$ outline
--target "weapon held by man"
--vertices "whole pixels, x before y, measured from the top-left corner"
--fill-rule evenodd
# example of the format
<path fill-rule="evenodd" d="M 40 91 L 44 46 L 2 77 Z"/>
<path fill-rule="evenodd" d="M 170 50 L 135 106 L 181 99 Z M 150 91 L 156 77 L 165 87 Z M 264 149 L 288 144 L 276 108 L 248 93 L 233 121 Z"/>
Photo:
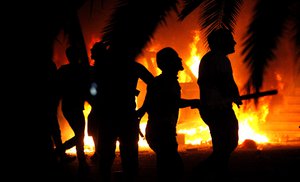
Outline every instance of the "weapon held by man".
<path fill-rule="evenodd" d="M 275 88 L 274 90 L 270 90 L 266 91 L 253 93 L 251 94 L 247 94 L 240 96 L 241 101 L 242 100 L 246 100 L 260 97 L 272 95 L 276 95 L 278 92 Z"/>
<path fill-rule="evenodd" d="M 250 94 L 241 95 L 240 98 L 242 100 L 246 100 L 262 97 L 272 95 L 276 95 L 278 92 L 278 90 L 276 89 L 272 90 L 271 90 L 260 92 L 258 92 Z M 197 107 L 194 106 L 194 107 L 191 108 L 200 108 L 200 104 L 201 106 L 200 101 L 197 105 Z"/>

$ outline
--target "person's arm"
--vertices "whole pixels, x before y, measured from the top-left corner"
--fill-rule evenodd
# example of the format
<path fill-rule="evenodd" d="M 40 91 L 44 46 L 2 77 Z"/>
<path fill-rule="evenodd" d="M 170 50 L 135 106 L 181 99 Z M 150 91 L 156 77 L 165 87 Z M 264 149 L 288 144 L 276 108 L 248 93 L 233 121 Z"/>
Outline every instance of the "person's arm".
<path fill-rule="evenodd" d="M 151 98 L 150 97 L 150 90 L 149 92 L 151 85 L 147 85 L 147 89 L 146 94 L 144 101 L 142 105 L 137 111 L 137 116 L 139 120 L 143 117 L 146 112 L 147 112 L 149 103 Z"/>
<path fill-rule="evenodd" d="M 179 105 L 180 108 L 191 107 L 192 109 L 195 108 L 199 108 L 200 106 L 200 99 L 181 99 Z"/>
<path fill-rule="evenodd" d="M 148 84 L 152 81 L 154 77 L 150 71 L 145 67 L 142 64 L 138 63 L 137 62 L 139 77 L 140 79 L 147 84 Z"/>

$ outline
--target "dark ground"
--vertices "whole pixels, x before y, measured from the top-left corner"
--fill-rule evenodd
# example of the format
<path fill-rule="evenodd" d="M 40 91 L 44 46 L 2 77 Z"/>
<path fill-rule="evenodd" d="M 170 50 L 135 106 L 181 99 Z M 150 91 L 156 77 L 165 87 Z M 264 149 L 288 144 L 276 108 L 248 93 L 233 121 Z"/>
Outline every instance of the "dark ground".
<path fill-rule="evenodd" d="M 300 144 L 293 144 L 291 145 L 269 145 L 265 146 L 260 150 L 255 149 L 250 147 L 246 148 L 238 148 L 233 154 L 231 158 L 229 180 L 225 181 L 240 182 L 248 182 L 253 181 L 257 182 L 280 181 L 295 181 L 299 180 L 300 170 Z M 196 148 L 198 149 L 182 150 L 181 153 L 185 166 L 185 181 L 189 181 L 191 177 L 193 167 L 199 162 L 207 157 L 212 150 L 209 148 Z M 155 156 L 153 152 L 149 151 L 140 151 L 140 174 L 139 181 L 144 182 L 151 182 L 155 181 Z M 65 181 L 75 181 L 94 182 L 99 181 L 97 170 L 97 166 L 88 159 L 91 168 L 89 174 L 80 180 L 77 171 L 78 164 L 76 160 L 68 164 L 66 164 L 62 167 L 63 175 L 68 179 Z M 116 179 L 119 173 L 117 171 L 121 170 L 119 154 L 117 151 L 117 156 L 113 168 L 114 174 L 113 172 L 114 181 L 120 181 Z M 203 178 L 202 179 L 199 170 L 199 177 L 191 181 L 208 181 Z"/>

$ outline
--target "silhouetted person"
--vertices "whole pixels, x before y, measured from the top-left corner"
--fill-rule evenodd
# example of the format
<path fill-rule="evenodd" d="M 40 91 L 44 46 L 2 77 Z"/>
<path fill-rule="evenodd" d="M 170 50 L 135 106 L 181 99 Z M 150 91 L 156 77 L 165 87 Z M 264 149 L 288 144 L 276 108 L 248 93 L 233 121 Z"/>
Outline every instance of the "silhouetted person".
<path fill-rule="evenodd" d="M 199 69 L 198 83 L 200 91 L 200 113 L 203 120 L 208 126 L 211 134 L 213 151 L 207 160 L 203 164 L 199 164 L 199 170 L 205 169 L 208 170 L 207 174 L 211 175 L 212 178 L 224 179 L 227 174 L 229 157 L 238 145 L 238 131 L 239 127 L 237 118 L 232 107 L 233 102 L 239 107 L 242 103 L 239 97 L 239 90 L 234 80 L 230 61 L 227 55 L 235 52 L 234 46 L 235 48 L 236 43 L 231 32 L 226 29 L 217 29 L 209 34 L 207 39 L 210 49 L 210 51 L 204 55 L 200 62 Z"/>
<path fill-rule="evenodd" d="M 97 86 L 98 90 L 97 94 L 95 111 L 99 122 L 99 136 L 98 140 L 99 166 L 99 170 L 102 181 L 111 181 L 112 168 L 113 162 L 115 158 L 116 142 L 119 141 L 119 146 L 122 168 L 122 174 L 126 181 L 135 181 L 138 176 L 138 170 L 139 166 L 138 155 L 139 125 L 136 110 L 136 97 L 138 93 L 136 89 L 139 78 L 140 79 L 147 83 L 153 79 L 153 75 L 142 65 L 138 63 L 133 59 L 125 56 L 127 54 L 117 53 L 112 54 L 111 50 L 109 47 L 107 59 L 96 61 L 95 65 L 97 78 Z"/>
<path fill-rule="evenodd" d="M 181 59 L 173 48 L 167 47 L 159 51 L 156 56 L 157 65 L 161 69 L 162 73 L 155 77 L 154 81 L 148 84 L 145 100 L 142 107 L 138 110 L 139 116 L 142 116 L 144 112 L 148 112 L 148 119 L 146 129 L 146 139 L 151 149 L 156 153 L 157 171 L 158 181 L 181 181 L 184 173 L 184 167 L 182 159 L 178 151 L 178 144 L 176 138 L 176 127 L 180 108 L 191 106 L 195 107 L 199 103 L 199 99 L 181 99 L 181 88 L 178 79 L 178 72 L 184 69 L 182 65 Z"/>
<path fill-rule="evenodd" d="M 60 99 L 59 96 L 57 72 L 57 68 L 55 64 L 52 60 L 49 60 L 48 71 L 47 90 L 49 95 L 48 96 L 48 104 L 47 117 L 49 126 L 48 126 L 50 134 L 52 138 L 54 151 L 53 156 L 55 158 L 56 162 L 68 162 L 73 161 L 77 157 L 73 157 L 66 154 L 64 149 L 63 148 L 63 144 L 62 139 L 61 132 L 57 115 L 57 111 Z"/>
<path fill-rule="evenodd" d="M 62 65 L 58 70 L 59 87 L 61 96 L 61 105 L 62 112 L 65 118 L 68 122 L 74 133 L 74 136 L 71 140 L 67 141 L 69 146 L 76 146 L 76 151 L 77 157 L 79 164 L 79 170 L 82 171 L 82 170 L 86 171 L 88 168 L 86 161 L 84 150 L 84 141 L 85 119 L 83 111 L 84 109 L 84 102 L 87 100 L 89 88 L 89 71 L 87 65 L 83 64 L 80 55 L 80 50 L 75 46 L 69 46 L 65 52 L 70 64 Z"/>
<path fill-rule="evenodd" d="M 96 42 L 91 49 L 91 57 L 94 61 L 94 65 L 92 66 L 91 67 L 90 72 L 91 76 L 90 89 L 90 96 L 88 100 L 88 101 L 92 107 L 90 113 L 88 117 L 88 135 L 92 137 L 94 142 L 95 148 L 94 153 L 91 157 L 91 160 L 95 162 L 99 159 L 99 147 L 98 143 L 99 143 L 98 139 L 99 135 L 99 119 L 102 116 L 98 116 L 97 112 L 97 99 L 101 90 L 101 88 L 99 88 L 99 80 L 97 76 L 97 67 L 101 73 L 101 68 L 105 67 L 105 61 L 107 61 L 108 57 L 108 53 L 107 49 L 108 47 L 106 43 L 99 41 L 101 42 Z M 105 77 L 107 76 L 103 75 L 105 79 Z"/>

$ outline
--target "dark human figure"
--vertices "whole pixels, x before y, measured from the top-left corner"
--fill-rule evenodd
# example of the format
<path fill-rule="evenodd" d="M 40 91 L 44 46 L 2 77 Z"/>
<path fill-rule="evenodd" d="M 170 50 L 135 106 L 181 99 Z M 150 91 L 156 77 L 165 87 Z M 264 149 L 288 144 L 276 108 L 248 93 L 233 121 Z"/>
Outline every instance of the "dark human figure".
<path fill-rule="evenodd" d="M 69 64 L 63 65 L 58 69 L 58 76 L 61 102 L 62 106 L 61 108 L 64 116 L 68 122 L 74 133 L 74 137 L 67 142 L 69 146 L 76 146 L 76 151 L 77 157 L 79 164 L 79 171 L 86 171 L 88 168 L 84 151 L 84 141 L 85 119 L 83 111 L 84 109 L 84 102 L 88 99 L 89 83 L 90 80 L 89 75 L 89 67 L 82 63 L 80 56 L 80 49 L 72 45 L 67 48 L 65 52 L 69 62 Z"/>
<path fill-rule="evenodd" d="M 182 159 L 178 151 L 178 144 L 176 138 L 176 127 L 180 108 L 191 106 L 195 107 L 199 103 L 199 99 L 181 99 L 181 88 L 178 79 L 178 72 L 184 69 L 182 65 L 181 59 L 173 48 L 167 47 L 159 51 L 156 56 L 157 65 L 161 69 L 162 73 L 155 78 L 147 87 L 147 92 L 143 106 L 138 111 L 140 118 L 146 111 L 148 114 L 148 119 L 146 129 L 146 139 L 151 149 L 156 153 L 157 173 L 158 181 L 181 181 L 184 173 L 184 167 Z"/>
<path fill-rule="evenodd" d="M 105 65 L 104 64 L 107 59 L 108 54 L 107 49 L 107 44 L 104 44 L 106 43 L 99 41 L 101 42 L 96 42 L 91 49 L 91 59 L 95 60 L 94 61 L 94 65 L 91 68 L 90 75 L 91 73 L 90 92 L 90 96 L 88 100 L 92 108 L 88 116 L 88 135 L 92 137 L 94 142 L 95 150 L 94 148 L 94 153 L 91 157 L 91 160 L 95 162 L 99 159 L 99 147 L 98 143 L 99 143 L 98 139 L 99 135 L 99 119 L 101 116 L 97 117 L 97 98 L 100 90 L 99 89 L 99 79 L 97 79 L 97 68 L 102 68 L 101 64 Z"/>
<path fill-rule="evenodd" d="M 136 62 L 134 59 L 126 57 L 124 53 L 112 54 L 110 47 L 107 50 L 107 58 L 95 62 L 96 75 L 97 79 L 97 87 L 98 89 L 95 106 L 95 110 L 99 123 L 98 151 L 99 157 L 99 170 L 101 180 L 106 182 L 111 181 L 112 167 L 115 157 L 116 143 L 118 140 L 120 153 L 122 169 L 122 175 L 125 181 L 137 181 L 139 169 L 138 152 L 139 128 L 139 124 L 136 111 L 136 97 L 138 93 L 136 89 L 139 78 L 146 83 L 148 83 L 153 79 L 153 75 L 142 65 Z M 98 44 L 97 42 L 94 47 Z"/>
<path fill-rule="evenodd" d="M 76 159 L 76 157 L 67 155 L 64 149 L 63 148 L 63 144 L 62 140 L 60 127 L 59 122 L 57 116 L 57 111 L 59 103 L 60 98 L 59 97 L 58 83 L 57 72 L 57 68 L 55 64 L 52 60 L 49 60 L 48 71 L 48 76 L 47 85 L 48 89 L 49 97 L 47 97 L 48 101 L 47 107 L 48 107 L 47 114 L 48 126 L 49 130 L 53 143 L 53 156 L 55 161 L 58 162 L 68 162 L 72 161 Z"/>
<path fill-rule="evenodd" d="M 229 30 L 221 28 L 213 31 L 209 34 L 207 39 L 210 48 L 209 52 L 205 54 L 201 60 L 199 67 L 198 84 L 200 91 L 200 115 L 209 128 L 212 140 L 213 151 L 206 161 L 199 164 L 198 169 L 199 170 L 207 169 L 209 177 L 213 178 L 224 179 L 228 174 L 228 163 L 231 155 L 238 145 L 238 131 L 239 127 L 237 118 L 232 107 L 233 102 L 239 107 L 242 103 L 239 97 L 239 91 L 234 79 L 231 64 L 227 55 L 235 52 L 234 48 L 236 44 L 232 34 Z"/>

